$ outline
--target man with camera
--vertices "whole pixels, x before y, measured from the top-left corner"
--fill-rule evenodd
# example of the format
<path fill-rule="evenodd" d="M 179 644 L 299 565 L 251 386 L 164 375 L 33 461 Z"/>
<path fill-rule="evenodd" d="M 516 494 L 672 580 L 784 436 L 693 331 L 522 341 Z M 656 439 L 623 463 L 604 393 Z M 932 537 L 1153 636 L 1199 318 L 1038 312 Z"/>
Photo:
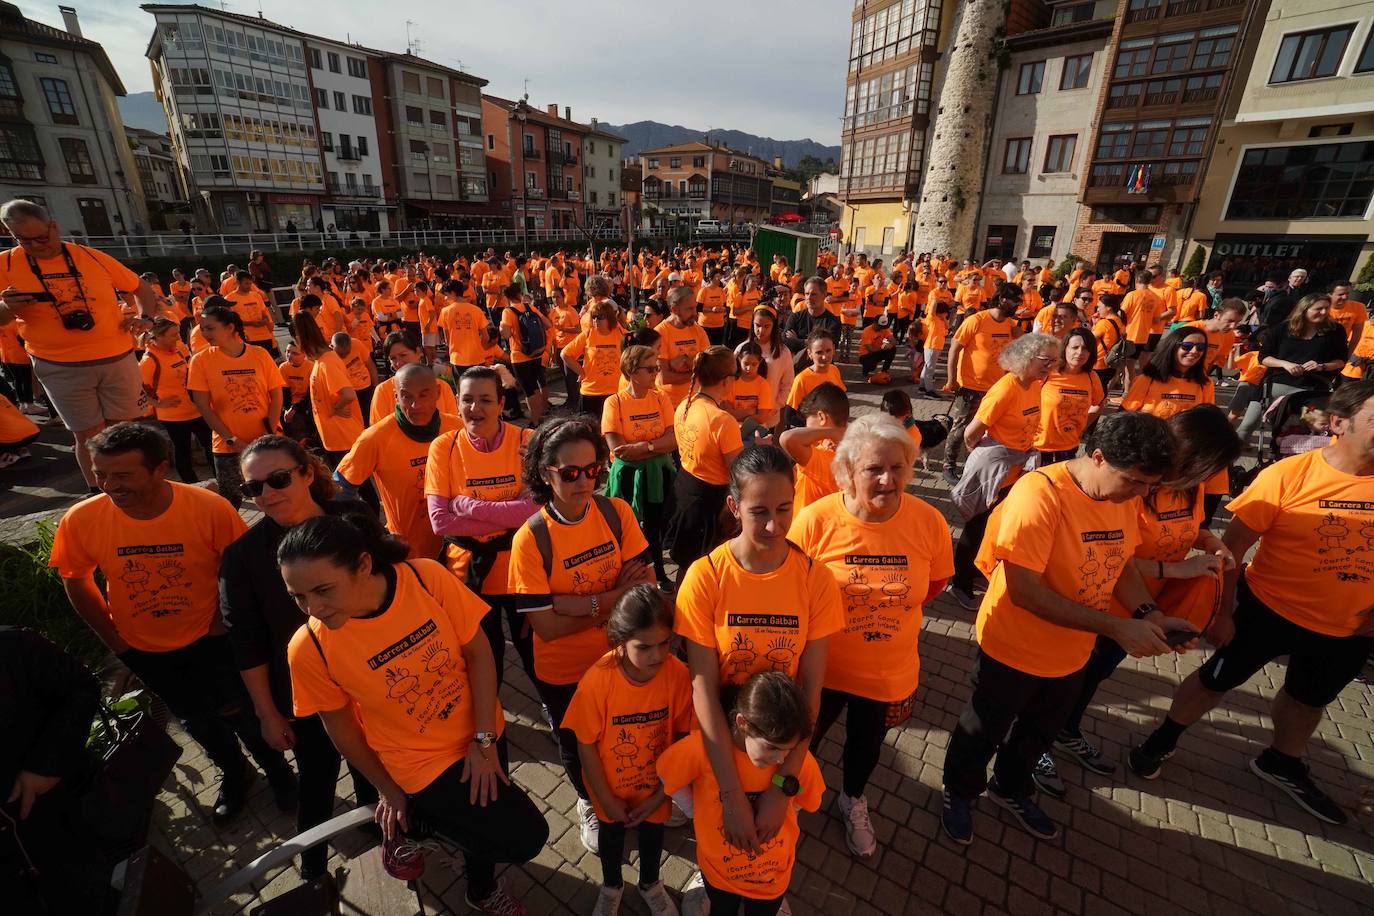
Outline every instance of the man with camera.
<path fill-rule="evenodd" d="M 146 329 L 163 308 L 151 286 L 109 255 L 89 247 L 61 241 L 60 227 L 42 206 L 20 199 L 0 204 L 0 219 L 18 245 L 0 253 L 0 325 L 17 321 L 36 375 L 61 419 L 74 436 L 77 461 L 89 488 L 96 486 L 85 442 L 110 423 L 142 417 L 147 406 L 140 373 L 132 351 L 131 334 Z M 127 320 L 120 311 L 120 294 L 133 294 L 141 314 Z"/>

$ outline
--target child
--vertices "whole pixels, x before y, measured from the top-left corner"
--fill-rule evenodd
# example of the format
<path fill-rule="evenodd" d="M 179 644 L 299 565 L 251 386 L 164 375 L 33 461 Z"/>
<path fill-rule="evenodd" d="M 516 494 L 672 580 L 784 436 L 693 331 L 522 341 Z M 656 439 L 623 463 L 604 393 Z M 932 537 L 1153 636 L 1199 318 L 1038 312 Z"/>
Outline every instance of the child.
<path fill-rule="evenodd" d="M 753 341 L 746 341 L 735 348 L 738 370 L 729 390 L 728 400 L 734 406 L 726 408 L 751 435 L 744 437 L 747 443 L 757 444 L 756 439 L 767 436 L 769 431 L 778 422 L 778 411 L 773 401 L 772 389 L 766 376 L 767 371 L 761 347 Z"/>
<path fill-rule="evenodd" d="M 608 618 L 605 636 L 612 648 L 582 676 L 562 724 L 576 734 L 585 783 L 600 824 L 598 853 L 604 879 L 594 912 L 598 916 L 616 916 L 623 892 L 622 863 L 626 830 L 637 827 L 640 856 L 639 893 L 655 916 L 678 916 L 659 876 L 669 801 L 658 778 L 655 762 L 676 738 L 690 731 L 693 721 L 691 684 L 685 664 L 671 653 L 674 606 L 654 584 L 638 584 L 623 593 Z"/>
<path fill-rule="evenodd" d="M 363 353 L 370 355 L 374 347 L 374 332 L 375 324 L 365 301 L 360 298 L 355 298 L 351 304 L 351 311 L 347 319 L 347 330 L 348 336 L 357 343 Z"/>
<path fill-rule="evenodd" d="M 901 422 L 916 445 L 918 452 L 924 462 L 925 453 L 939 445 L 947 438 L 949 425 L 940 418 L 929 420 L 917 420 L 912 416 L 913 410 L 911 398 L 901 389 L 893 389 L 884 393 L 880 403 L 880 409 Z M 944 421 L 949 419 L 946 414 Z"/>
<path fill-rule="evenodd" d="M 896 355 L 896 348 L 892 333 L 889 327 L 889 318 L 883 314 L 873 322 L 865 326 L 860 334 L 859 359 L 861 370 L 870 383 L 882 385 L 884 375 L 890 382 L 890 372 L 892 363 Z"/>
<path fill-rule="evenodd" d="M 715 777 L 700 730 L 672 746 L 658 760 L 657 771 L 665 793 L 672 795 L 690 786 L 701 886 L 694 890 L 695 876 L 689 883 L 683 909 L 692 910 L 691 897 L 705 895 L 712 913 L 737 914 L 742 904 L 748 916 L 773 916 L 778 913 L 791 877 L 800 832 L 796 810 L 816 811 L 825 789 L 816 759 L 807 751 L 796 775 L 781 772 L 781 763 L 812 731 L 812 718 L 799 685 L 782 671 L 757 672 L 740 687 L 729 717 L 736 784 L 721 786 Z M 722 798 L 742 798 L 746 804 L 774 786 L 790 799 L 780 828 L 772 838 L 747 848 L 745 838 L 727 836 Z"/>
<path fill-rule="evenodd" d="M 806 342 L 806 352 L 812 364 L 796 374 L 787 399 L 787 407 L 791 409 L 787 425 L 799 425 L 796 419 L 796 411 L 807 394 L 821 383 L 828 382 L 838 386 L 842 391 L 846 390 L 839 369 L 833 363 L 835 355 L 835 339 L 828 330 L 820 329 L 811 333 Z"/>
<path fill-rule="evenodd" d="M 832 384 L 823 383 L 810 392 L 801 402 L 800 413 L 804 418 L 804 427 L 783 431 L 778 443 L 797 464 L 797 476 L 793 508 L 794 514 L 810 503 L 839 490 L 830 468 L 836 448 L 850 420 L 850 406 L 844 390 Z"/>
<path fill-rule="evenodd" d="M 920 380 L 918 394 L 923 397 L 937 399 L 942 398 L 936 391 L 935 372 L 939 354 L 944 350 L 949 324 L 950 307 L 948 299 L 937 298 L 933 293 L 926 309 L 924 321 L 923 355 L 924 367 Z"/>

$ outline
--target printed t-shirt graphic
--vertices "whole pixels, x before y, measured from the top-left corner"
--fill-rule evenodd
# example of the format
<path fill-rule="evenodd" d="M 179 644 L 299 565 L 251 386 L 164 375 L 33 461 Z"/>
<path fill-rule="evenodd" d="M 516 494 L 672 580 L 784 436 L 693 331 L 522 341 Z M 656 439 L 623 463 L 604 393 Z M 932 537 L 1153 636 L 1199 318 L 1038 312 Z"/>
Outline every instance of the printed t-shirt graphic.
<path fill-rule="evenodd" d="M 594 396 L 608 396 L 616 392 L 616 380 L 620 378 L 619 363 L 623 334 L 618 328 L 604 333 L 593 328 L 579 333 L 562 352 L 568 361 L 576 361 L 577 357 L 582 357 L 582 376 L 580 380 L 580 393 Z"/>
<path fill-rule="evenodd" d="M 674 419 L 675 432 L 682 469 L 708 484 L 723 485 L 728 482 L 728 471 L 723 460 L 724 455 L 743 448 L 739 425 L 734 419 L 707 397 L 699 396 L 682 403 L 676 409 Z"/>
<path fill-rule="evenodd" d="M 572 729 L 580 743 L 596 746 L 607 782 L 613 794 L 632 809 L 655 793 L 659 783 L 656 762 L 679 735 L 690 731 L 694 721 L 690 677 L 685 664 L 672 655 L 666 657 L 657 675 L 645 685 L 632 682 L 625 674 L 613 650 L 594 663 L 582 677 L 560 727 Z M 663 823 L 668 815 L 670 802 L 666 801 L 646 819 L 652 823 Z M 602 822 L 610 821 L 593 792 L 592 804 Z"/>
<path fill-rule="evenodd" d="M 280 371 L 268 351 L 249 345 L 239 357 L 232 357 L 219 347 L 211 347 L 196 354 L 191 360 L 187 384 L 188 390 L 207 392 L 212 410 L 236 438 L 247 443 L 269 432 L 276 419 L 267 417 L 271 389 L 286 387 Z M 216 432 L 213 438 L 213 450 L 221 455 L 232 451 Z"/>
<path fill-rule="evenodd" d="M 801 792 L 791 799 L 777 834 L 753 853 L 738 849 L 725 840 L 723 810 L 719 787 L 704 747 L 699 730 L 670 747 L 656 765 L 666 792 L 670 795 L 691 785 L 695 808 L 693 826 L 698 849 L 697 862 L 710 886 L 753 899 L 773 899 L 786 893 L 795 861 L 796 848 L 800 833 L 796 810 L 816 811 L 826 787 L 816 759 L 807 751 L 797 776 Z M 755 767 L 745 752 L 732 745 L 733 762 L 743 791 L 751 806 L 768 787 L 778 767 Z"/>
<path fill-rule="evenodd" d="M 1039 432 L 1041 420 L 1041 390 L 1044 382 L 1036 380 L 1023 387 L 1012 374 L 1007 373 L 995 382 L 982 399 L 975 416 L 987 426 L 987 434 L 1003 445 L 1023 451 L 1030 449 Z"/>
<path fill-rule="evenodd" d="M 673 424 L 672 404 L 665 394 L 656 388 L 650 388 L 643 398 L 633 398 L 627 389 L 619 391 L 605 402 L 601 422 L 601 433 L 618 433 L 629 443 L 657 440 Z"/>
<path fill-rule="evenodd" d="M 331 630 L 312 618 L 296 632 L 288 646 L 295 714 L 301 716 L 353 706 L 369 744 L 398 785 L 408 793 L 418 792 L 465 755 L 476 731 L 470 683 L 461 648 L 478 635 L 480 621 L 489 608 L 435 561 L 421 559 L 393 567 L 397 578 L 393 601 L 375 617 L 350 619 L 341 629 Z M 498 700 L 494 718 L 498 733 L 504 730 L 504 719 Z"/>
<path fill-rule="evenodd" d="M 308 397 L 309 389 L 309 378 L 314 366 L 314 360 L 305 357 L 299 366 L 292 366 L 289 360 L 279 364 L 279 370 L 284 382 L 290 393 L 293 404 L 301 403 L 304 398 Z"/>
<path fill-rule="evenodd" d="M 1041 390 L 1041 416 L 1034 443 L 1035 448 L 1042 451 L 1063 451 L 1076 448 L 1087 425 L 1090 408 L 1102 402 L 1104 396 L 1100 378 L 1092 372 L 1066 373 L 1055 371 L 1045 381 Z"/>
<path fill-rule="evenodd" d="M 178 342 L 174 353 L 167 353 L 155 347 L 148 347 L 139 364 L 144 386 L 151 389 L 156 381 L 156 400 L 166 400 L 174 397 L 180 400 L 179 404 L 168 407 L 154 406 L 158 420 L 173 421 L 193 420 L 201 415 L 191 400 L 186 384 L 189 373 L 189 353 L 184 344 Z"/>
<path fill-rule="evenodd" d="M 232 309 L 242 317 L 245 322 L 267 320 L 267 325 L 245 325 L 244 336 L 247 341 L 269 341 L 273 339 L 272 316 L 261 291 L 257 287 L 252 287 L 246 292 L 241 292 L 235 289 L 224 296 L 231 304 Z"/>
<path fill-rule="evenodd" d="M 1206 486 L 1198 486 L 1191 492 L 1181 492 L 1164 487 L 1157 488 L 1150 500 L 1140 500 L 1138 520 L 1140 540 L 1135 551 L 1135 557 L 1168 563 L 1183 560 L 1191 551 L 1204 522 Z M 1145 585 L 1158 604 L 1171 616 L 1187 620 L 1198 629 L 1203 629 L 1209 622 L 1220 596 L 1220 581 L 1217 576 L 1207 575 L 1184 579 L 1161 579 L 1151 575 L 1142 575 Z M 1109 610 L 1117 616 L 1128 617 L 1131 611 L 1114 597 Z"/>
<path fill-rule="evenodd" d="M 552 570 L 547 574 L 533 534 L 526 525 L 516 532 L 511 549 L 509 569 L 509 592 L 513 595 L 518 611 L 527 612 L 551 609 L 553 595 L 593 595 L 612 590 L 625 562 L 647 551 L 648 544 L 628 503 L 612 496 L 611 501 L 621 521 L 621 536 L 619 545 L 597 506 L 589 505 L 581 520 L 570 525 L 558 521 L 546 507 L 541 509 L 552 546 Z M 602 620 L 587 630 L 549 642 L 534 633 L 535 673 L 541 680 L 553 684 L 574 684 L 607 649 L 605 617 L 609 610 L 604 607 Z"/>
<path fill-rule="evenodd" d="M 140 277 L 113 258 L 97 250 L 67 242 L 65 246 L 77 271 L 74 277 L 64 256 L 34 259 L 43 280 L 35 276 L 22 250 L 16 248 L 0 254 L 0 290 L 12 286 L 21 291 L 35 293 L 47 289 L 54 297 L 54 303 L 32 303 L 17 317 L 18 331 L 28 352 L 41 359 L 68 363 L 108 359 L 128 353 L 132 348 L 129 334 L 118 327 L 123 319 L 117 294 L 134 292 L 140 285 Z M 82 310 L 90 311 L 95 324 L 90 331 L 69 331 L 63 326 L 61 316 Z"/>
<path fill-rule="evenodd" d="M 689 567 L 677 599 L 676 632 L 695 643 L 715 649 L 720 657 L 720 683 L 741 684 L 758 671 L 781 671 L 795 678 L 806 641 L 830 637 L 843 627 L 839 595 L 829 571 L 819 562 L 812 562 L 800 550 L 789 550 L 786 560 L 773 572 L 756 574 L 742 568 L 726 542 Z"/>
<path fill-rule="evenodd" d="M 755 416 L 773 410 L 776 406 L 773 399 L 772 388 L 767 378 L 757 375 L 751 380 L 736 378 L 731 381 L 727 396 L 737 409 L 748 409 L 755 411 Z"/>
<path fill-rule="evenodd" d="M 438 319 L 439 327 L 443 330 L 449 353 L 449 362 L 456 366 L 471 366 L 482 363 L 482 350 L 478 332 L 488 324 L 487 316 L 476 306 L 463 301 L 459 301 L 443 308 Z"/>
<path fill-rule="evenodd" d="M 129 645 L 142 651 L 163 652 L 183 647 L 207 634 L 218 613 L 218 575 L 221 552 L 247 529 L 240 517 L 225 499 L 199 487 L 169 482 L 174 491 L 170 507 L 158 517 L 146 520 L 130 518 L 103 494 L 86 499 L 72 507 L 62 519 L 55 534 L 50 563 L 65 578 L 82 578 L 99 568 L 106 579 L 106 595 L 111 622 Z"/>
<path fill-rule="evenodd" d="M 923 599 L 932 583 L 953 575 L 952 547 L 946 522 L 935 508 L 913 496 L 903 494 L 898 512 L 887 523 L 864 524 L 844 507 L 843 495 L 837 492 L 806 507 L 793 521 L 791 539 L 837 582 L 845 627 L 829 640 L 824 687 L 887 702 L 903 701 L 917 689 L 920 667 L 918 648 Z"/>
<path fill-rule="evenodd" d="M 708 348 L 710 344 L 705 332 L 697 323 L 679 329 L 670 321 L 664 321 L 656 327 L 660 334 L 658 353 L 661 362 L 665 364 L 676 358 L 684 356 L 688 358 L 689 367 L 696 354 Z M 687 396 L 690 388 L 690 380 L 676 383 L 666 383 L 661 373 L 658 380 L 658 387 L 666 393 L 676 408 Z"/>
<path fill-rule="evenodd" d="M 1141 374 L 1134 381 L 1122 400 L 1121 409 L 1151 414 L 1164 420 L 1200 404 L 1211 404 L 1215 402 L 1213 382 L 1209 379 L 1201 385 L 1180 377 L 1170 377 L 1167 381 L 1160 382 Z"/>

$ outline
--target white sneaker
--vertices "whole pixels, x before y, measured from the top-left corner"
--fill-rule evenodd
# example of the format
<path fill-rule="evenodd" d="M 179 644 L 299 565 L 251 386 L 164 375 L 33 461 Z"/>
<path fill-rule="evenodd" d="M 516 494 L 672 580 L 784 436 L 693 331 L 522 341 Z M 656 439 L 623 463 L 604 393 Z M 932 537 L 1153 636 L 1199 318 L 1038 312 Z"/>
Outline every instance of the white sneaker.
<path fill-rule="evenodd" d="M 850 798 L 842 791 L 837 794 L 837 802 L 845 823 L 847 845 L 853 854 L 863 857 L 872 856 L 876 850 L 876 836 L 871 823 L 866 798 L 862 795 L 856 798 Z"/>
<path fill-rule="evenodd" d="M 679 916 L 679 911 L 661 880 L 653 884 L 639 889 L 641 897 L 647 905 L 652 916 Z"/>
<path fill-rule="evenodd" d="M 692 875 L 684 886 L 682 900 L 682 916 L 707 916 L 709 908 L 709 901 L 706 894 L 703 876 L 699 869 L 694 871 Z"/>
<path fill-rule="evenodd" d="M 594 854 L 599 854 L 599 821 L 590 801 L 579 799 L 576 807 L 579 825 L 580 840 L 585 849 Z"/>
<path fill-rule="evenodd" d="M 672 828 L 680 827 L 687 823 L 689 819 L 689 815 L 674 800 L 671 805 L 669 815 L 665 822 L 665 827 Z"/>
<path fill-rule="evenodd" d="M 594 908 L 592 916 L 618 916 L 623 893 L 623 887 L 614 888 L 603 886 L 600 890 Z"/>
<path fill-rule="evenodd" d="M 779 909 L 777 912 L 777 916 L 792 916 L 792 912 L 785 896 L 782 901 Z"/>

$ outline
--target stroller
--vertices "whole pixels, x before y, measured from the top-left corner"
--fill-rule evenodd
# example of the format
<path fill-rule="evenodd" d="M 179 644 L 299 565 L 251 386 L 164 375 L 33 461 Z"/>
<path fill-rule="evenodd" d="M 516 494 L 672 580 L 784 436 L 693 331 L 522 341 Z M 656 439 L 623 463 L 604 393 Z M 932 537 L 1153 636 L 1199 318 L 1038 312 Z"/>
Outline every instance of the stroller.
<path fill-rule="evenodd" d="M 1238 495 L 1261 470 L 1283 458 L 1320 448 L 1330 443 L 1331 436 L 1326 408 L 1331 392 L 1325 388 L 1298 392 L 1273 398 L 1267 382 L 1264 389 L 1268 403 L 1259 429 L 1258 462 L 1253 469 L 1245 470 L 1236 465 L 1231 472 L 1232 495 Z"/>

